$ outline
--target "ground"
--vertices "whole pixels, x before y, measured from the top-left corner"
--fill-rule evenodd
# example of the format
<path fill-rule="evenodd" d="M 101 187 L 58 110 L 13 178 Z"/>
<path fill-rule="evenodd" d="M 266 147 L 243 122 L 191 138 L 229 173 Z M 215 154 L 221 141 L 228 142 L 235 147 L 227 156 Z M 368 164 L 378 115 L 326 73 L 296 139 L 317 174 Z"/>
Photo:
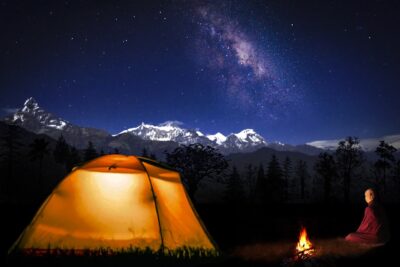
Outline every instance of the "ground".
<path fill-rule="evenodd" d="M 386 204 L 386 208 L 391 225 L 392 239 L 388 244 L 378 247 L 372 247 L 350 244 L 344 241 L 343 237 L 348 233 L 355 230 L 362 219 L 364 208 L 364 204 L 339 205 L 308 204 L 274 205 L 263 206 L 253 205 L 232 206 L 223 204 L 197 204 L 197 210 L 211 235 L 221 251 L 221 256 L 215 259 L 207 260 L 182 260 L 176 261 L 168 259 L 140 258 L 136 256 L 90 258 L 59 258 L 50 260 L 50 265 L 59 265 L 61 261 L 66 266 L 75 265 L 79 266 L 98 265 L 129 266 L 133 262 L 164 266 L 184 265 L 189 266 L 195 265 L 204 266 L 224 266 L 228 264 L 232 266 L 354 266 L 358 265 L 367 266 L 389 266 L 391 261 L 396 261 L 399 248 L 400 234 L 396 226 L 400 225 L 399 204 Z M 6 256 L 8 249 L 32 218 L 37 208 L 37 204 L 28 205 L 3 203 L 1 208 L 5 213 L 3 220 L 3 236 L 0 240 L 1 244 L 2 261 L 7 261 L 8 265 L 15 265 L 15 259 Z M 293 261 L 293 253 L 301 226 L 305 226 L 316 249 L 315 255 L 310 259 L 303 261 Z M 43 262 L 29 259 L 26 265 L 43 265 Z"/>

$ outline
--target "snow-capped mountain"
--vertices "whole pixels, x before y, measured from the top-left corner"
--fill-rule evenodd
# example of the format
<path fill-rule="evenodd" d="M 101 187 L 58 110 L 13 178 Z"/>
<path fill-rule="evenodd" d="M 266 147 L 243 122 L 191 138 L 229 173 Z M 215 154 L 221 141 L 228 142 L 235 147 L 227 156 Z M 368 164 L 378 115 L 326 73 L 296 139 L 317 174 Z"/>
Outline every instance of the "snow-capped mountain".
<path fill-rule="evenodd" d="M 215 142 L 217 143 L 215 144 L 221 145 L 226 141 L 227 137 L 221 133 L 219 132 L 213 135 L 207 135 L 207 138 L 212 141 Z"/>
<path fill-rule="evenodd" d="M 251 152 L 263 147 L 268 147 L 278 151 L 284 151 L 299 152 L 310 155 L 317 155 L 324 150 L 336 149 L 339 140 L 325 140 L 315 141 L 302 145 L 292 145 L 279 142 L 267 142 L 262 136 L 252 129 L 245 129 L 237 133 L 233 133 L 226 135 L 219 132 L 215 134 L 205 134 L 198 129 L 189 129 L 183 128 L 181 123 L 174 121 L 170 121 L 157 125 L 143 123 L 135 127 L 123 131 L 117 134 L 112 135 L 103 130 L 78 126 L 73 124 L 42 109 L 34 98 L 31 97 L 26 100 L 21 108 L 16 112 L 4 118 L 5 122 L 17 125 L 37 134 L 45 134 L 56 139 L 62 134 L 68 143 L 79 148 L 85 148 L 89 140 L 99 149 L 103 149 L 106 151 L 116 148 L 125 153 L 138 153 L 145 147 L 152 151 L 161 154 L 166 150 L 173 149 L 180 144 L 188 145 L 194 143 L 200 143 L 204 145 L 209 145 L 220 150 L 222 153 L 227 154 L 239 152 Z M 392 135 L 379 138 L 360 139 L 360 145 L 363 150 L 368 151 L 374 151 L 380 140 L 384 140 L 400 150 L 400 135 Z"/>
<path fill-rule="evenodd" d="M 28 123 L 31 128 L 38 128 L 33 131 L 38 131 L 42 130 L 43 126 L 60 130 L 62 130 L 71 124 L 69 122 L 57 117 L 52 114 L 47 112 L 40 108 L 36 100 L 32 97 L 27 99 L 24 103 L 23 107 L 11 116 L 4 119 L 8 122 L 11 122 L 18 125 L 22 125 L 27 126 Z"/>
<path fill-rule="evenodd" d="M 140 137 L 145 140 L 160 141 L 170 141 L 175 142 L 186 145 L 194 143 L 201 143 L 207 145 L 212 145 L 212 142 L 202 133 L 198 130 L 194 130 L 181 128 L 177 122 L 171 121 L 166 122 L 158 125 L 154 125 L 142 123 L 142 124 L 136 127 L 125 130 L 113 136 L 118 136 L 122 134 L 132 134 Z"/>
<path fill-rule="evenodd" d="M 131 134 L 140 137 L 145 140 L 160 141 L 171 141 L 186 145 L 196 143 L 200 143 L 204 145 L 209 145 L 219 149 L 223 152 L 226 153 L 249 151 L 253 151 L 258 148 L 267 145 L 267 143 L 262 136 L 258 134 L 252 129 L 246 129 L 238 133 L 233 133 L 227 136 L 226 136 L 219 132 L 213 135 L 205 135 L 198 130 L 186 129 L 180 127 L 180 125 L 175 122 L 166 122 L 159 125 L 154 125 L 142 123 L 142 124 L 136 127 L 125 130 L 113 136 L 118 136 L 122 134 Z"/>
<path fill-rule="evenodd" d="M 81 148 L 86 146 L 88 141 L 92 141 L 96 145 L 102 144 L 105 138 L 109 137 L 109 134 L 105 131 L 97 129 L 77 126 L 46 111 L 40 107 L 36 100 L 32 96 L 25 101 L 23 106 L 18 111 L 3 119 L 7 123 L 17 125 L 37 134 L 45 134 L 56 139 L 62 134 L 68 143 Z"/>
<path fill-rule="evenodd" d="M 378 146 L 380 141 L 383 140 L 397 149 L 400 149 L 400 135 L 387 135 L 389 136 L 385 136 L 378 138 L 368 138 L 360 139 L 360 147 L 365 151 L 375 151 L 376 147 Z M 306 144 L 317 148 L 328 150 L 335 150 L 337 147 L 340 140 L 339 139 L 334 139 L 332 140 L 321 140 L 309 142 Z"/>
<path fill-rule="evenodd" d="M 257 133 L 252 129 L 246 129 L 236 134 L 232 134 L 242 143 L 247 143 L 254 146 L 255 145 L 263 144 L 266 145 L 267 143 L 262 136 Z"/>
<path fill-rule="evenodd" d="M 157 148 L 175 147 L 180 144 L 189 145 L 187 144 L 199 143 L 217 148 L 224 154 L 228 154 L 234 152 L 250 152 L 267 145 L 267 143 L 264 138 L 252 129 L 246 129 L 238 133 L 232 133 L 226 136 L 219 132 L 215 134 L 204 135 L 199 129 L 186 129 L 181 127 L 181 123 L 174 121 L 170 121 L 157 125 L 143 123 L 136 127 L 130 128 L 112 136 L 104 130 L 77 126 L 41 108 L 36 100 L 32 97 L 27 99 L 22 107 L 16 112 L 3 119 L 7 123 L 17 125 L 37 134 L 45 134 L 56 139 L 62 134 L 68 143 L 79 148 L 85 148 L 90 140 L 98 149 L 112 149 L 117 148 L 121 151 L 129 153 L 132 149 L 140 151 L 140 147 Z"/>
<path fill-rule="evenodd" d="M 261 147 L 267 146 L 268 144 L 262 136 L 257 133 L 252 129 L 245 129 L 238 133 L 233 133 L 227 136 L 225 141 L 221 143 L 221 147 L 229 151 L 234 152 L 244 151 L 248 152 L 253 151 Z"/>

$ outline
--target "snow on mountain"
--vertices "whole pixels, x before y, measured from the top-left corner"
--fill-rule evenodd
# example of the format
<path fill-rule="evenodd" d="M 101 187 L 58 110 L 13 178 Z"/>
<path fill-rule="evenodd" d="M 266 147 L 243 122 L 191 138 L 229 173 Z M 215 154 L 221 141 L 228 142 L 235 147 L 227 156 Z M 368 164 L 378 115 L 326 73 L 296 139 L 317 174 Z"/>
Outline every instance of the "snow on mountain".
<path fill-rule="evenodd" d="M 266 145 L 267 143 L 262 136 L 257 133 L 252 129 L 245 129 L 240 132 L 236 134 L 233 134 L 242 142 L 249 143 L 252 145 L 258 145 L 263 144 L 261 145 Z"/>
<path fill-rule="evenodd" d="M 17 125 L 38 134 L 45 134 L 57 139 L 62 134 L 68 143 L 82 149 L 87 146 L 88 141 L 92 141 L 97 147 L 106 147 L 110 142 L 114 145 L 118 143 L 120 147 L 127 142 L 136 143 L 141 140 L 150 142 L 173 142 L 186 145 L 196 143 L 212 146 L 227 154 L 234 152 L 244 152 L 253 151 L 260 147 L 268 145 L 263 137 L 255 132 L 253 129 L 245 129 L 238 133 L 232 133 L 227 136 L 219 132 L 215 134 L 204 135 L 199 129 L 186 129 L 182 127 L 182 123 L 178 121 L 169 121 L 156 125 L 143 123 L 136 127 L 130 128 L 112 136 L 105 131 L 98 129 L 77 126 L 50 113 L 41 108 L 35 99 L 32 97 L 27 99 L 22 107 L 18 111 L 11 115 L 4 118 L 5 122 Z M 164 146 L 160 143 L 159 145 Z M 130 138 L 135 137 L 135 139 Z"/>
<path fill-rule="evenodd" d="M 230 152 L 250 152 L 262 147 L 267 146 L 267 143 L 263 137 L 257 133 L 252 129 L 245 129 L 241 131 L 242 132 L 229 134 L 226 139 L 221 145 L 222 148 Z"/>
<path fill-rule="evenodd" d="M 217 134 L 211 135 L 207 135 L 206 137 L 210 140 L 214 142 L 216 142 L 216 144 L 220 145 L 226 141 L 227 137 L 221 133 L 219 132 L 215 133 Z"/>
<path fill-rule="evenodd" d="M 144 141 L 155 146 L 165 147 L 169 144 L 156 142 L 172 142 L 186 145 L 196 143 L 200 143 L 204 145 L 209 145 L 218 149 L 224 154 L 228 154 L 236 152 L 249 152 L 254 151 L 262 147 L 268 147 L 278 151 L 296 151 L 307 154 L 314 155 L 319 153 L 323 150 L 335 150 L 340 139 L 324 140 L 320 140 L 309 142 L 303 145 L 291 145 L 278 142 L 268 142 L 260 135 L 252 129 L 245 129 L 237 133 L 233 133 L 226 135 L 219 132 L 215 134 L 204 134 L 198 129 L 186 129 L 182 127 L 183 123 L 176 121 L 169 121 L 156 125 L 143 123 L 138 126 L 123 131 L 115 135 L 111 136 L 103 130 L 85 127 L 77 126 L 42 109 L 34 98 L 31 97 L 26 100 L 21 108 L 14 113 L 4 118 L 5 122 L 17 125 L 37 134 L 45 134 L 57 139 L 62 134 L 68 143 L 79 148 L 83 148 L 87 146 L 88 140 L 92 142 L 98 147 L 106 147 L 111 143 L 116 147 L 120 148 L 133 146 L 139 148 Z M 365 152 L 374 151 L 379 144 L 379 140 L 383 140 L 400 150 L 400 135 L 389 135 L 378 138 L 366 138 L 360 140 L 360 146 Z"/>
<path fill-rule="evenodd" d="M 400 149 L 400 135 L 387 135 L 389 136 L 385 136 L 378 138 L 368 138 L 360 139 L 360 147 L 365 151 L 375 151 L 376 147 L 378 146 L 380 141 L 383 140 L 397 149 Z M 331 140 L 321 140 L 309 142 L 306 144 L 312 146 L 322 149 L 330 150 L 334 150 L 336 149 L 338 145 L 339 139 L 335 139 Z"/>
<path fill-rule="evenodd" d="M 70 123 L 47 112 L 40 108 L 36 100 L 32 96 L 24 102 L 24 106 L 15 113 L 14 113 L 12 117 L 8 119 L 8 122 L 15 123 L 22 123 L 22 124 L 31 118 L 35 118 L 37 122 L 44 126 L 57 129 L 62 130 Z"/>
<path fill-rule="evenodd" d="M 200 136 L 204 136 L 204 134 L 198 130 L 195 132 Z"/>
<path fill-rule="evenodd" d="M 172 124 L 164 124 L 156 126 L 142 122 L 142 124 L 136 127 L 131 128 L 123 131 L 118 134 L 119 135 L 125 133 L 130 133 L 139 136 L 143 139 L 147 140 L 160 141 L 171 141 L 177 137 L 184 134 L 184 130 L 179 127 Z"/>
<path fill-rule="evenodd" d="M 125 130 L 114 136 L 117 136 L 123 134 L 132 134 L 140 137 L 145 140 L 160 141 L 171 141 L 186 145 L 189 144 L 195 143 L 212 144 L 206 136 L 198 130 L 193 130 L 181 128 L 180 125 L 173 121 L 167 121 L 167 122 L 157 125 L 146 124 L 142 122 L 142 124 L 136 127 Z"/>
<path fill-rule="evenodd" d="M 230 135 L 226 136 L 219 132 L 215 134 L 204 135 L 203 133 L 198 130 L 194 130 L 181 128 L 181 124 L 177 124 L 173 122 L 167 122 L 157 125 L 146 124 L 142 122 L 141 125 L 123 131 L 113 136 L 118 136 L 124 134 L 132 134 L 145 140 L 160 141 L 171 141 L 186 145 L 196 143 L 200 143 L 204 145 L 209 145 L 223 150 L 225 153 L 236 152 L 244 150 L 253 150 L 256 148 L 267 145 L 267 143 L 262 136 L 257 133 L 252 129 L 245 129 L 238 133 L 231 133 Z"/>
<path fill-rule="evenodd" d="M 48 112 L 41 108 L 36 100 L 32 96 L 26 100 L 21 108 L 13 114 L 4 118 L 4 121 L 9 124 L 13 124 L 24 128 L 29 131 L 39 134 L 45 134 L 56 139 L 62 134 L 68 143 L 79 148 L 87 146 L 88 141 L 92 141 L 95 145 L 100 146 L 109 135 L 106 131 L 92 128 L 77 126 Z"/>

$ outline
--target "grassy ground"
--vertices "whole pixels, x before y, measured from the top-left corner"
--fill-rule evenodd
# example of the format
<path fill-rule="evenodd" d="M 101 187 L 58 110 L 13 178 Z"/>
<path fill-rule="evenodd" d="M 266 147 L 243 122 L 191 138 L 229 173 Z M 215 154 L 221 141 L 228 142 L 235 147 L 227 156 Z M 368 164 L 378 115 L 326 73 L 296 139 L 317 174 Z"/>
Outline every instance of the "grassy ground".
<path fill-rule="evenodd" d="M 196 256 L 188 257 L 164 256 L 148 252 L 144 253 L 126 253 L 115 255 L 67 255 L 61 254 L 42 257 L 22 257 L 18 254 L 8 258 L 5 253 L 31 219 L 38 208 L 32 205 L 16 205 L 4 204 L 0 207 L 6 214 L 3 218 L 3 236 L 0 240 L 2 261 L 6 261 L 9 266 L 40 266 L 90 266 L 130 266 L 134 265 L 147 266 L 292 266 L 393 266 L 389 261 L 397 261 L 400 245 L 400 235 L 395 226 L 400 225 L 399 215 L 400 204 L 386 205 L 387 212 L 391 223 L 392 235 L 391 241 L 383 247 L 369 247 L 350 244 L 344 241 L 343 237 L 348 233 L 356 229 L 362 218 L 365 205 L 354 205 L 350 206 L 336 205 L 328 207 L 321 205 L 302 205 L 262 206 L 246 205 L 238 207 L 232 207 L 220 204 L 216 205 L 198 205 L 197 209 L 206 226 L 220 248 L 221 256 L 205 258 Z M 306 261 L 293 261 L 294 250 L 301 225 L 305 226 L 316 249 L 314 256 Z"/>

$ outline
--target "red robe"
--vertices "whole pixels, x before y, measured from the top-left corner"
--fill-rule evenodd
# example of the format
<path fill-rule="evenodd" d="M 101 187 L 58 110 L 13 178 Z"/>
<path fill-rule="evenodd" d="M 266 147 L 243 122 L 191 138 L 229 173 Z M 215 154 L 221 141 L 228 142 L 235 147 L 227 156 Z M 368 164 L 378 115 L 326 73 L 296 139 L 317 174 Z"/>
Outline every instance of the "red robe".
<path fill-rule="evenodd" d="M 388 224 L 385 213 L 382 207 L 376 203 L 372 202 L 365 208 L 364 217 L 361 223 L 356 232 L 348 234 L 345 239 L 348 241 L 361 243 L 374 244 L 384 244 L 389 240 L 390 236 L 388 226 Z"/>

